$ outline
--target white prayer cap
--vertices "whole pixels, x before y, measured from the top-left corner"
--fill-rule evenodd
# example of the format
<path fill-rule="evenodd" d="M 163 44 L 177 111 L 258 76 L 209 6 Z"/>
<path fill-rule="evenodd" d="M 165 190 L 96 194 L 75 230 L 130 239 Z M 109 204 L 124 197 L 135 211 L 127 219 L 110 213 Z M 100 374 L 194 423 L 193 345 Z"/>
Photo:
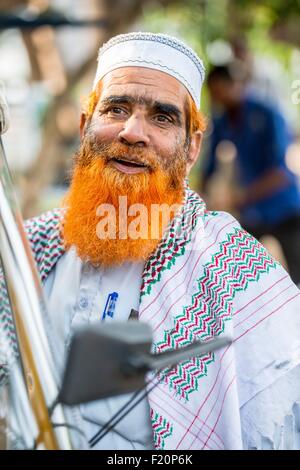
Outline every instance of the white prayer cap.
<path fill-rule="evenodd" d="M 179 40 L 173 37 L 163 34 L 159 34 L 140 32 L 133 32 L 119 35 L 112 38 L 100 48 L 98 58 L 98 65 L 93 87 L 94 90 L 99 80 L 105 75 L 113 70 L 123 67 L 134 66 L 150 68 L 164 72 L 174 77 L 183 84 L 190 93 L 198 108 L 200 108 L 200 99 L 201 89 L 205 74 L 203 63 L 194 51 Z"/>

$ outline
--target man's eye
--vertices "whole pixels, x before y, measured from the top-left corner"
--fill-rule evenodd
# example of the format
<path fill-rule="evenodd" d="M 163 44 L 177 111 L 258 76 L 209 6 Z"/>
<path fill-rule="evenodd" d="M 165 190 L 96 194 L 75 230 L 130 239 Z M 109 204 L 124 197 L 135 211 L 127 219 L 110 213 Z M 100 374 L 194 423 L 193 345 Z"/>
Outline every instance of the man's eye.
<path fill-rule="evenodd" d="M 160 114 L 162 115 L 156 115 L 155 118 L 158 122 L 165 123 L 169 123 L 167 122 L 171 123 L 172 121 L 171 117 L 167 116 L 168 115 L 164 115 Z"/>
<path fill-rule="evenodd" d="M 125 110 L 119 107 L 113 107 L 108 110 L 108 111 L 113 114 L 119 115 L 126 112 L 125 111 Z"/>

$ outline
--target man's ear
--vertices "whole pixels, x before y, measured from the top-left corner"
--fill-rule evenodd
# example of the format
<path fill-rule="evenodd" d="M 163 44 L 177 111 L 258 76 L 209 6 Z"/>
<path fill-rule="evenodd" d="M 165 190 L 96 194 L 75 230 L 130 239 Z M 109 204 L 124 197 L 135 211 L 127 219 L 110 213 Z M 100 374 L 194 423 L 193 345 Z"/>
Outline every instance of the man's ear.
<path fill-rule="evenodd" d="M 194 132 L 190 140 L 190 145 L 189 145 L 187 162 L 186 169 L 187 175 L 189 174 L 192 168 L 196 162 L 198 158 L 200 151 L 202 142 L 203 134 L 201 131 L 198 131 Z"/>
<path fill-rule="evenodd" d="M 82 140 L 84 136 L 86 124 L 87 124 L 87 118 L 86 114 L 82 112 L 80 118 L 80 139 Z"/>

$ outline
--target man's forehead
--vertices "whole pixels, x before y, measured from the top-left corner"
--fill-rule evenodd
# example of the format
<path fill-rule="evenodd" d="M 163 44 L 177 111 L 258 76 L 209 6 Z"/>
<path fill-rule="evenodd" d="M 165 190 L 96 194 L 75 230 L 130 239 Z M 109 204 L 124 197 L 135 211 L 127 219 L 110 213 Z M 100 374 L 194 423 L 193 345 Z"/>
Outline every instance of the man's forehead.
<path fill-rule="evenodd" d="M 149 104 L 159 101 L 166 102 L 180 106 L 184 106 L 188 92 L 182 84 L 175 78 L 163 72 L 151 69 L 140 67 L 124 67 L 114 70 L 105 75 L 102 80 L 102 91 L 100 101 L 112 95 L 124 95 L 131 96 L 143 104 Z"/>

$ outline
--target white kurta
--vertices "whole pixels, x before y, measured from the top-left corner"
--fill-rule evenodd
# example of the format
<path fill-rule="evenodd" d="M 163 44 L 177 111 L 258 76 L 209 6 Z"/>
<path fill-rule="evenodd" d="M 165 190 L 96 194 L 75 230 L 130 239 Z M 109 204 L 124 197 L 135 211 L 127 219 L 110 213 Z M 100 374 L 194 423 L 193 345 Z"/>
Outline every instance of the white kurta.
<path fill-rule="evenodd" d="M 127 321 L 132 309 L 138 310 L 142 270 L 144 266 L 143 263 L 125 263 L 119 268 L 97 269 L 89 264 L 83 262 L 77 257 L 75 250 L 71 249 L 61 257 L 47 279 L 44 288 L 45 295 L 48 303 L 49 314 L 53 320 L 53 325 L 57 339 L 64 350 L 64 361 L 71 336 L 77 327 L 88 324 L 102 322 L 102 316 L 109 293 L 118 292 L 118 297 L 113 319 L 106 317 L 105 321 Z M 97 444 L 96 449 L 118 450 L 125 449 L 153 449 L 153 437 L 148 400 L 145 399 L 138 405 L 110 432 Z M 118 397 L 94 402 L 81 406 L 81 410 L 87 439 L 91 439 L 101 428 L 129 399 L 130 395 L 123 395 Z M 102 358 L 103 361 L 110 358 Z"/>

